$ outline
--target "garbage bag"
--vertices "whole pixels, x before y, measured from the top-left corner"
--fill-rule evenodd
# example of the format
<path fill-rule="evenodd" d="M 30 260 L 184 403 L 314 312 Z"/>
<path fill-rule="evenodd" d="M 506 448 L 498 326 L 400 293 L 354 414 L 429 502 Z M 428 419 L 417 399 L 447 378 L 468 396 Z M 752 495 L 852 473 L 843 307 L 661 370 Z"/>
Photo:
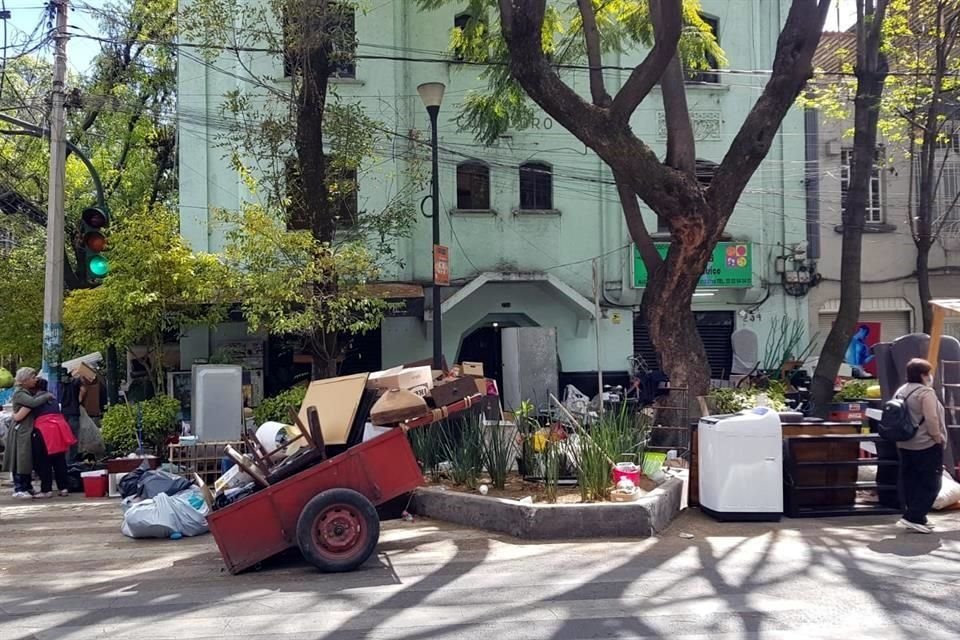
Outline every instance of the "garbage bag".
<path fill-rule="evenodd" d="M 125 513 L 121 531 L 124 535 L 134 538 L 167 538 L 177 531 L 184 536 L 194 536 L 203 534 L 209 531 L 206 519 L 209 510 L 198 488 L 192 488 L 173 496 L 161 493 L 153 498 L 130 504 Z"/>
<path fill-rule="evenodd" d="M 173 496 L 190 488 L 193 484 L 184 478 L 164 471 L 156 470 L 147 470 L 140 477 L 138 483 L 139 488 L 138 495 L 144 498 L 153 498 L 160 494 L 165 494 Z"/>
<path fill-rule="evenodd" d="M 140 491 L 140 481 L 142 477 L 149 469 L 149 463 L 143 463 L 137 469 L 124 475 L 118 482 L 118 489 L 122 498 L 138 496 Z"/>
<path fill-rule="evenodd" d="M 88 453 L 92 454 L 97 458 L 102 457 L 106 451 L 103 439 L 99 428 L 82 407 L 81 409 L 78 433 L 78 449 L 80 453 Z"/>

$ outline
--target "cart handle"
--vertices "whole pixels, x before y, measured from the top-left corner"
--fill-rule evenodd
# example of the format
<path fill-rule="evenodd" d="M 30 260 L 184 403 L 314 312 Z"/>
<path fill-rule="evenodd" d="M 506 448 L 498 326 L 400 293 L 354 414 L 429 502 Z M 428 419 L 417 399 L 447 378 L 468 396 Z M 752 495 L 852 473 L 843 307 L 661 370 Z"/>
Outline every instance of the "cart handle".
<path fill-rule="evenodd" d="M 453 404 L 434 409 L 429 413 L 425 415 L 406 422 L 399 425 L 405 433 L 412 429 L 430 425 L 443 420 L 452 415 L 463 412 L 481 400 L 482 396 L 479 394 L 474 394 L 463 399 Z"/>

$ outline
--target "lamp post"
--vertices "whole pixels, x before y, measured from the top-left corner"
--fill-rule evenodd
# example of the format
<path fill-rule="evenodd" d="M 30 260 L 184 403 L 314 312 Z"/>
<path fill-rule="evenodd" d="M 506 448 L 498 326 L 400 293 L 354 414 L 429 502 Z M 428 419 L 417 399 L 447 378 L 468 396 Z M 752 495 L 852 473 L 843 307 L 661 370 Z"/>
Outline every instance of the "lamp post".
<path fill-rule="evenodd" d="M 430 118 L 431 128 L 432 176 L 432 223 L 434 255 L 437 247 L 440 243 L 440 216 L 439 193 L 438 158 L 438 116 L 445 89 L 445 84 L 436 82 L 420 84 L 417 89 Z M 433 369 L 442 370 L 443 346 L 442 348 L 441 288 L 434 273 L 432 292 L 433 292 Z"/>

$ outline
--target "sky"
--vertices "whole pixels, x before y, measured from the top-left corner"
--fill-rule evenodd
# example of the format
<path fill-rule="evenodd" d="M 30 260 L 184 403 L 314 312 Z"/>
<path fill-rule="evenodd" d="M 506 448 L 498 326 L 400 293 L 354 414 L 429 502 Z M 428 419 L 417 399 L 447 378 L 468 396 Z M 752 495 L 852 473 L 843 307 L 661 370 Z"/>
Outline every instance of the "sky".
<path fill-rule="evenodd" d="M 15 54 L 20 48 L 10 49 L 11 45 L 26 42 L 44 15 L 44 0 L 0 0 L 11 13 L 11 18 L 8 22 L 8 31 L 7 52 Z M 85 34 L 98 35 L 99 31 L 96 20 L 89 9 L 103 6 L 105 0 L 72 0 L 73 8 L 69 17 L 71 32 L 78 35 Z M 89 69 L 93 58 L 99 51 L 99 42 L 79 37 L 73 37 L 68 44 L 68 60 L 72 71 L 83 73 Z M 851 26 L 855 20 L 855 0 L 835 0 L 838 4 L 834 6 L 826 25 L 827 30 L 843 30 Z M 3 50 L 2 29 L 0 29 L 0 55 Z M 52 57 L 52 48 L 48 47 L 45 53 Z"/>
<path fill-rule="evenodd" d="M 37 43 L 37 38 L 31 41 L 29 37 L 44 18 L 45 12 L 43 0 L 0 0 L 11 14 L 7 27 L 7 55 L 15 55 L 23 49 L 17 45 L 28 42 Z M 69 14 L 68 21 L 72 33 L 79 34 L 87 33 L 97 35 L 99 31 L 97 23 L 89 8 L 101 7 L 105 0 L 70 0 L 74 7 Z M 100 43 L 79 37 L 75 37 L 68 42 L 68 63 L 71 71 L 83 73 L 89 69 L 93 58 L 99 51 Z M 39 53 L 44 54 L 52 60 L 52 44 Z M 0 56 L 3 52 L 3 29 L 0 27 Z M 48 30 L 45 24 L 37 33 L 44 35 Z"/>

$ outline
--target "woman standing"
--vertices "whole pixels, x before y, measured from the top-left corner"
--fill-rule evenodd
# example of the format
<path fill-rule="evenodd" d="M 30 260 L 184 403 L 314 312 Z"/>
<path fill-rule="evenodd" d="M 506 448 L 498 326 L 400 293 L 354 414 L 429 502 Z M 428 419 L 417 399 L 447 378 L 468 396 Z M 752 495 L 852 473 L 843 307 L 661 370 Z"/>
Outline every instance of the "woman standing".
<path fill-rule="evenodd" d="M 36 497 L 47 498 L 52 497 L 53 479 L 55 475 L 60 497 L 69 495 L 66 454 L 77 441 L 57 402 L 51 398 L 48 402 L 34 409 L 23 407 L 14 416 L 14 421 L 21 421 L 31 414 L 34 421 L 34 433 L 32 439 L 34 468 L 41 482 L 41 493 Z M 47 392 L 46 380 L 39 380 L 37 386 L 38 392 Z"/>
<path fill-rule="evenodd" d="M 919 428 L 912 439 L 899 443 L 901 492 L 905 508 L 903 517 L 898 524 L 914 531 L 927 534 L 933 531 L 926 518 L 940 492 L 943 466 L 943 453 L 947 438 L 943 406 L 933 388 L 933 375 L 931 363 L 922 359 L 912 359 L 907 366 L 907 383 L 897 390 L 895 397 L 904 400 L 912 421 Z"/>
<path fill-rule="evenodd" d="M 32 449 L 34 429 L 33 416 L 29 415 L 29 410 L 43 405 L 54 398 L 47 391 L 33 396 L 38 380 L 36 370 L 26 367 L 18 370 L 15 376 L 15 391 L 11 401 L 15 416 L 24 408 L 28 409 L 27 415 L 20 421 L 15 421 L 14 427 L 8 431 L 2 471 L 13 473 L 14 483 L 14 498 L 33 499 L 32 479 L 33 463 Z"/>

